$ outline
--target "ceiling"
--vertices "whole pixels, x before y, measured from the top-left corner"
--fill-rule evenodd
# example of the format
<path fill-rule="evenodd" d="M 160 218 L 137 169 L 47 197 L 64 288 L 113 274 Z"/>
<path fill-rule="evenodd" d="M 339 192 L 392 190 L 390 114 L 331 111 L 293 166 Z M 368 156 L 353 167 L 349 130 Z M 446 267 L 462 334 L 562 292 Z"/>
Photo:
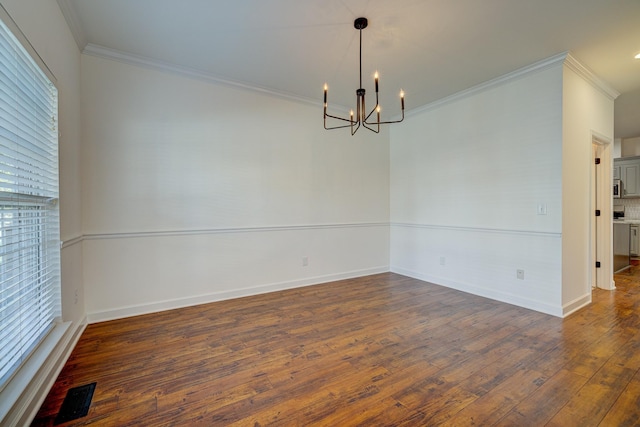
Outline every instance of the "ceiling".
<path fill-rule="evenodd" d="M 380 72 L 381 103 L 392 115 L 398 113 L 397 97 L 401 88 L 405 91 L 407 110 L 422 106 L 555 55 L 567 52 L 621 94 L 615 104 L 615 138 L 640 137 L 640 61 L 633 57 L 640 52 L 640 0 L 257 0 L 57 0 L 81 50 L 108 48 L 112 52 L 192 71 L 212 78 L 321 104 L 323 83 L 329 83 L 329 107 L 355 105 L 355 90 L 358 86 L 358 33 L 353 26 L 353 20 L 361 15 L 369 19 L 369 26 L 363 32 L 363 86 L 373 92 L 373 72 Z"/>

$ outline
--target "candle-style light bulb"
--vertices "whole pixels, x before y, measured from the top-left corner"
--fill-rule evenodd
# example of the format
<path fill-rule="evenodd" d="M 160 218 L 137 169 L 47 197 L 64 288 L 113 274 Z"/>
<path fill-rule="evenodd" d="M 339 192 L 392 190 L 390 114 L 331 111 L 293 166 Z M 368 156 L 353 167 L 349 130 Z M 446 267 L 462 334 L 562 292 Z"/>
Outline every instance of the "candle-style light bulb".
<path fill-rule="evenodd" d="M 353 136 L 355 132 L 354 129 L 354 119 L 353 121 L 354 114 L 353 110 L 350 110 L 350 123 L 351 133 Z"/>
<path fill-rule="evenodd" d="M 405 94 L 403 90 L 400 91 L 401 105 L 401 109 L 404 110 L 404 96 Z"/>
<path fill-rule="evenodd" d="M 324 87 L 324 104 L 326 107 L 327 103 L 327 96 L 328 90 L 328 86 L 325 82 Z"/>
<path fill-rule="evenodd" d="M 380 123 L 380 117 L 381 107 L 378 105 L 376 109 L 377 115 L 377 122 Z"/>
<path fill-rule="evenodd" d="M 374 75 L 375 87 L 375 92 L 378 93 L 379 75 L 377 71 L 376 71 Z"/>

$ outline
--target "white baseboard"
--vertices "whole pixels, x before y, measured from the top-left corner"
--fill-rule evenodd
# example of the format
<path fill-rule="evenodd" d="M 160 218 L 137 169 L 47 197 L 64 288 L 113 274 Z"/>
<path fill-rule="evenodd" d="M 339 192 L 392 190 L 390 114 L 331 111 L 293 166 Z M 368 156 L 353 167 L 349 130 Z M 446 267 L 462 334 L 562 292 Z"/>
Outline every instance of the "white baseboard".
<path fill-rule="evenodd" d="M 87 314 L 89 323 L 95 323 L 156 312 L 209 303 L 277 291 L 313 285 L 328 282 L 381 273 L 389 272 L 389 266 L 382 266 L 373 268 L 305 278 L 291 281 L 257 285 L 249 287 L 175 299 L 123 307 L 117 309 L 94 312 Z"/>
<path fill-rule="evenodd" d="M 21 426 L 30 425 L 78 341 L 87 324 L 86 317 L 79 322 L 67 322 L 56 325 L 16 375 L 2 391 L 2 402 L 0 406 L 0 426 Z"/>
<path fill-rule="evenodd" d="M 572 301 L 568 303 L 563 306 L 563 317 L 566 317 L 571 314 L 580 309 L 588 305 L 592 302 L 592 297 L 591 293 L 589 293 Z"/>
<path fill-rule="evenodd" d="M 479 296 L 533 310 L 558 317 L 564 317 L 563 307 L 550 305 L 542 302 L 519 297 L 514 295 L 492 290 L 466 283 L 459 282 L 441 278 L 398 267 L 391 266 L 390 271 L 399 274 L 425 281 L 431 283 Z"/>

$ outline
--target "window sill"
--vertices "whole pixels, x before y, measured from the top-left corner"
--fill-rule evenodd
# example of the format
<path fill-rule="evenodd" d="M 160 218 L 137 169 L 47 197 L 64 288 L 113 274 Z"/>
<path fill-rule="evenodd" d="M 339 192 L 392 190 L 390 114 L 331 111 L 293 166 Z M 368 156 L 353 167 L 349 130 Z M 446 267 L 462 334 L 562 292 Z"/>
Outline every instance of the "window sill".
<path fill-rule="evenodd" d="M 72 322 L 57 323 L 25 363 L 16 373 L 0 393 L 0 425 L 4 426 L 23 425 L 28 425 L 38 409 L 63 366 L 84 327 L 86 321 L 76 327 L 75 333 L 71 333 Z"/>

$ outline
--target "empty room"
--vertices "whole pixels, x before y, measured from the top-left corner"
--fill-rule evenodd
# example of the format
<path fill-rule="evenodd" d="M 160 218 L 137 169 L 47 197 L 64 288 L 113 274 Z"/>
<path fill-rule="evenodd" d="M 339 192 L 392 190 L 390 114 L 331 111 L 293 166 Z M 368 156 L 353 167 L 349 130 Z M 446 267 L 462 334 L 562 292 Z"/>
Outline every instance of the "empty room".
<path fill-rule="evenodd" d="M 210 1 L 128 0 L 0 0 L 0 415 L 0 426 L 100 425 L 375 426 L 497 425 L 618 426 L 640 424 L 640 27 L 640 2 L 632 0 L 543 0 L 539 1 L 411 0 Z"/>

